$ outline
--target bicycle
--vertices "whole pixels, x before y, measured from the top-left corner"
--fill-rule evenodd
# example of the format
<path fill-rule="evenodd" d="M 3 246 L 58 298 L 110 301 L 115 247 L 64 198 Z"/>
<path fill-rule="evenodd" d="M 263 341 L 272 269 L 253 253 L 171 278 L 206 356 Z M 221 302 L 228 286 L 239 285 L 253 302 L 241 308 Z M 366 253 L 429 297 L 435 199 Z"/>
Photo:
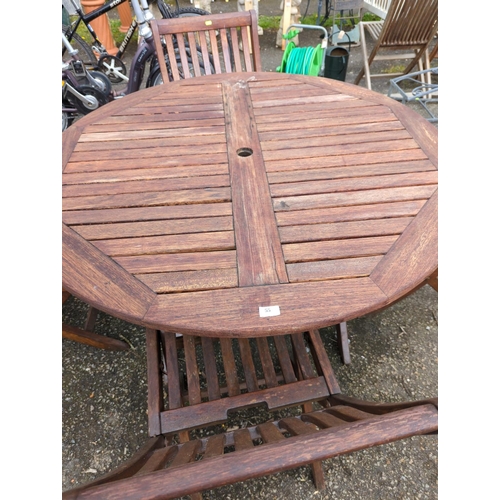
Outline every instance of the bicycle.
<path fill-rule="evenodd" d="M 68 26 L 63 26 L 63 32 L 70 43 L 75 42 L 84 63 L 90 68 L 98 68 L 107 75 L 112 83 L 129 82 L 126 65 L 121 59 L 139 25 L 135 6 L 134 9 L 136 16 L 133 20 L 115 56 L 109 54 L 90 24 L 95 19 L 107 13 L 128 0 L 111 0 L 92 12 L 85 14 L 76 0 L 63 0 L 63 4 L 70 13 L 77 16 L 76 20 Z M 181 8 L 178 2 L 175 10 L 163 0 L 155 0 L 162 17 L 166 19 L 177 17 L 183 17 L 203 15 L 209 15 L 208 11 L 192 7 Z M 91 49 L 77 33 L 78 28 L 83 22 L 93 39 Z M 147 23 L 154 18 L 147 0 L 140 0 L 144 19 Z M 62 54 L 64 60 L 66 49 L 63 44 Z"/>
<path fill-rule="evenodd" d="M 85 114 L 108 102 L 117 99 L 134 92 L 138 91 L 142 86 L 147 65 L 149 64 L 149 74 L 145 84 L 146 87 L 158 85 L 163 83 L 159 66 L 151 29 L 146 19 L 146 15 L 138 1 L 147 4 L 146 0 L 131 0 L 132 6 L 136 16 L 138 32 L 140 37 L 137 49 L 130 66 L 130 75 L 125 89 L 119 92 L 111 89 L 104 99 L 100 92 L 103 90 L 94 88 L 93 90 L 85 89 L 91 97 L 98 101 L 90 103 L 91 99 L 86 101 L 82 101 L 73 107 L 72 114 L 66 112 L 70 118 L 69 123 L 74 122 L 77 117 L 78 113 Z M 88 67 L 84 63 L 83 65 L 92 78 L 93 72 L 96 68 L 93 66 Z M 68 50 L 65 40 L 69 42 L 63 33 L 63 44 L 68 54 Z M 179 54 L 174 63 L 180 67 L 181 63 Z M 168 59 L 168 55 L 163 55 L 166 59 L 167 67 L 170 68 L 171 63 Z M 189 60 L 191 59 L 191 55 L 187 47 L 186 52 Z M 106 72 L 102 73 L 111 82 Z M 68 62 L 63 61 L 63 68 Z M 65 104 L 63 95 L 63 109 Z M 170 80 L 173 80 L 173 76 L 170 76 Z M 182 69 L 179 67 L 182 76 Z M 195 55 L 199 58 L 200 54 Z M 204 65 L 200 62 L 200 66 Z"/>
<path fill-rule="evenodd" d="M 78 55 L 79 51 L 72 46 L 62 33 L 62 42 L 70 56 L 70 60 L 62 63 L 62 129 L 63 131 L 72 124 L 79 114 L 85 115 L 110 101 L 112 89 L 111 83 L 107 76 L 98 71 L 88 70 Z"/>

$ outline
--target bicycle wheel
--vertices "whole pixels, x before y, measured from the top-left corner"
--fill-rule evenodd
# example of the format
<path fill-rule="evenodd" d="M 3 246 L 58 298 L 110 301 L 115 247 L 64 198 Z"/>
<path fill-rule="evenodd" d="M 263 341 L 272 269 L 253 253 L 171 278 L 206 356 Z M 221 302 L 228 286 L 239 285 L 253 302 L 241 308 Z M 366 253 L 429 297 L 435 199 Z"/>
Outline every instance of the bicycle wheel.
<path fill-rule="evenodd" d="M 157 0 L 157 6 L 160 11 L 163 18 L 168 19 L 178 17 L 187 17 L 205 15 L 209 15 L 209 12 L 195 7 L 188 7 L 176 9 L 171 7 L 170 5 L 166 4 L 164 0 Z"/>
<path fill-rule="evenodd" d="M 81 61 L 88 67 L 97 67 L 97 59 L 90 45 L 86 42 L 75 32 L 70 42 L 73 48 L 78 50 L 78 56 Z M 62 51 L 62 61 L 66 62 L 70 60 L 70 56 L 63 44 Z M 64 35 L 70 27 L 63 25 L 62 30 Z"/>

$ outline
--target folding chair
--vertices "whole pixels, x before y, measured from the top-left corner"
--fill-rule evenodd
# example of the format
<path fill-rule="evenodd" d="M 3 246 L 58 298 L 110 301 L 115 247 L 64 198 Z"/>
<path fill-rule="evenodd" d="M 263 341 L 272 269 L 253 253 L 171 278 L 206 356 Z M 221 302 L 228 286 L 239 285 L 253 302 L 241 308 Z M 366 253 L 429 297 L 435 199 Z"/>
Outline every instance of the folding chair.
<path fill-rule="evenodd" d="M 178 337 L 173 333 L 146 329 L 146 348 L 148 363 L 148 414 L 150 439 L 129 460 L 107 475 L 81 487 L 63 493 L 63 500 L 119 498 L 125 500 L 169 499 L 189 495 L 200 500 L 202 491 L 310 464 L 317 489 L 325 488 L 321 460 L 417 435 L 437 433 L 437 399 L 387 404 L 366 402 L 342 395 L 318 329 L 299 334 L 254 338 L 213 338 L 185 335 Z M 239 428 L 228 424 L 228 413 L 259 406 L 254 427 Z"/>
<path fill-rule="evenodd" d="M 429 69 L 430 63 L 427 49 L 438 31 L 438 0 L 392 0 L 386 17 L 384 21 L 359 22 L 364 65 L 353 83 L 359 84 L 364 75 L 366 79 L 367 88 L 371 90 L 371 79 L 376 78 L 400 76 L 409 73 L 417 63 L 420 70 Z M 370 68 L 373 61 L 383 61 L 394 60 L 409 60 L 404 70 L 372 74 Z M 375 44 L 370 54 L 368 55 L 366 43 L 366 31 L 375 39 Z"/>
<path fill-rule="evenodd" d="M 205 75 L 236 72 L 242 72 L 261 71 L 260 49 L 259 49 L 257 16 L 254 10 L 249 11 L 171 19 L 153 20 L 151 24 L 157 54 L 165 53 L 166 57 L 158 57 L 162 77 L 164 82 Z M 168 69 L 165 59 L 168 59 Z"/>

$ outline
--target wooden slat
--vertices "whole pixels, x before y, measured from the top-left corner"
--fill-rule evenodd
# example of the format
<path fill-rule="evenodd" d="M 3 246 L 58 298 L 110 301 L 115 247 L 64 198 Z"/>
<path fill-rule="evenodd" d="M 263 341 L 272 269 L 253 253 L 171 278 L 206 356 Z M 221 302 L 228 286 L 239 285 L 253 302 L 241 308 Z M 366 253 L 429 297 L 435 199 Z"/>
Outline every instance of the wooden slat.
<path fill-rule="evenodd" d="M 353 421 L 367 419 L 373 417 L 373 414 L 348 406 L 341 406 L 339 405 L 325 410 L 326 412 L 350 422 Z"/>
<path fill-rule="evenodd" d="M 160 370 L 159 331 L 147 328 L 146 333 L 147 374 L 148 386 L 148 419 L 149 435 L 154 436 L 161 435 L 160 414 L 163 409 L 163 395 Z"/>
<path fill-rule="evenodd" d="M 258 337 L 256 341 L 262 366 L 267 387 L 276 387 L 278 384 L 272 358 L 270 352 L 268 341 L 268 339 L 263 337 Z"/>
<path fill-rule="evenodd" d="M 121 194 L 113 196 L 102 195 L 90 196 L 85 196 L 63 199 L 63 210 L 101 209 L 110 208 L 120 208 L 124 207 L 129 208 L 136 206 L 174 205 L 196 203 L 207 203 L 226 202 L 230 200 L 230 189 L 226 187 L 204 188 L 198 189 L 142 193 Z"/>
<path fill-rule="evenodd" d="M 153 168 L 158 169 L 162 168 L 181 167 L 197 165 L 218 165 L 227 162 L 227 154 L 223 152 L 208 155 L 191 150 L 191 154 L 187 156 L 159 156 L 151 158 L 143 158 L 123 159 L 119 162 L 109 159 L 94 160 L 94 159 L 76 161 L 68 164 L 64 172 L 70 174 L 85 172 L 105 172 L 121 171 L 131 169 L 149 169 Z M 168 127 L 168 124 L 163 125 Z"/>
<path fill-rule="evenodd" d="M 360 192 L 319 194 L 293 197 L 275 198 L 273 201 L 275 211 L 303 210 L 310 209 L 369 204 L 391 202 L 395 202 L 412 200 L 427 199 L 431 196 L 437 187 L 432 185 L 430 186 L 415 186 L 387 189 L 368 190 Z"/>
<path fill-rule="evenodd" d="M 147 274 L 137 274 L 136 277 L 156 293 L 166 293 L 215 289 L 233 288 L 238 286 L 237 272 L 235 267 L 231 269 L 221 269 L 194 271 L 174 272 Z"/>
<path fill-rule="evenodd" d="M 159 156 L 184 156 L 192 150 L 193 144 L 183 145 L 163 147 L 156 147 L 151 149 L 145 148 L 127 149 L 111 151 L 103 151 L 98 155 L 104 159 L 119 161 L 127 159 L 148 158 L 155 158 Z M 198 154 L 205 154 L 222 153 L 226 150 L 224 142 L 210 144 L 196 145 Z M 71 156 L 71 162 L 77 162 L 95 159 L 95 153 L 82 151 L 84 152 L 74 152 Z"/>
<path fill-rule="evenodd" d="M 240 350 L 242 365 L 244 372 L 247 389 L 250 392 L 259 391 L 257 376 L 256 375 L 254 362 L 253 361 L 250 343 L 248 338 L 239 338 L 238 341 Z"/>
<path fill-rule="evenodd" d="M 286 264 L 297 262 L 303 262 L 319 260 L 340 259 L 350 257 L 359 257 L 385 254 L 397 239 L 398 235 L 392 236 L 358 238 L 342 240 L 332 240 L 282 245 Z"/>
<path fill-rule="evenodd" d="M 172 177 L 160 179 L 154 176 L 151 180 L 142 179 L 140 183 L 135 179 L 130 181 L 125 179 L 121 182 L 104 182 L 96 176 L 91 176 L 87 174 L 89 179 L 93 179 L 94 183 L 64 185 L 62 192 L 63 198 L 68 197 L 106 195 L 132 193 L 136 192 L 140 193 L 164 191 L 174 191 L 186 189 L 196 189 L 210 187 L 220 187 L 229 186 L 229 177 L 226 175 L 207 175 L 199 177 L 175 178 L 173 176 L 182 174 L 182 171 L 176 174 L 175 169 L 171 169 Z"/>
<path fill-rule="evenodd" d="M 250 432 L 246 429 L 239 429 L 234 432 L 234 445 L 236 451 L 247 450 L 254 448 Z"/>
<path fill-rule="evenodd" d="M 108 151 L 123 150 L 144 150 L 150 148 L 160 148 L 168 147 L 191 146 L 193 143 L 193 137 L 183 135 L 181 129 L 176 129 L 179 131 L 176 136 L 168 137 L 144 137 L 140 134 L 129 134 L 131 137 L 125 137 L 115 140 L 107 139 L 96 141 L 97 140 L 80 141 L 73 152 L 82 152 L 99 151 L 100 156 Z M 196 142 L 199 145 L 216 144 L 225 144 L 225 137 L 223 129 L 218 135 L 213 129 L 211 134 L 196 135 Z M 211 107 L 215 109 L 219 109 L 221 105 L 212 105 Z"/>
<path fill-rule="evenodd" d="M 279 184 L 273 184 L 271 188 L 272 197 L 294 196 L 299 194 L 304 195 L 319 193 L 354 191 L 360 191 L 368 189 L 372 189 L 408 186 L 429 185 L 437 185 L 437 171 L 431 171 L 429 172 L 412 172 L 408 173 L 363 177 L 359 176 L 355 178 L 348 179 L 321 180 L 306 182 Z"/>
<path fill-rule="evenodd" d="M 398 217 L 415 216 L 427 200 L 413 200 L 408 201 L 343 207 L 323 208 L 285 212 L 280 212 L 276 213 L 277 222 L 279 226 L 298 225 L 322 223 L 345 222 L 360 220 L 365 220 Z"/>
<path fill-rule="evenodd" d="M 265 422 L 267 423 L 257 425 L 257 430 L 261 436 L 262 440 L 266 443 L 270 443 L 277 442 L 284 440 L 285 438 L 284 436 L 275 425 L 271 422 Z"/>
<path fill-rule="evenodd" d="M 195 405 L 201 403 L 200 385 L 198 364 L 196 359 L 195 340 L 193 336 L 189 335 L 184 335 L 183 339 L 184 341 L 184 349 L 186 365 L 186 372 L 188 387 L 188 398 L 190 405 Z"/>
<path fill-rule="evenodd" d="M 291 417 L 287 417 L 279 421 L 279 426 L 287 431 L 294 436 L 313 433 L 318 432 L 318 429 L 313 425 L 308 424 L 297 418 Z"/>
<path fill-rule="evenodd" d="M 268 172 L 291 171 L 335 167 L 343 167 L 375 164 L 389 162 L 402 162 L 424 160 L 428 160 L 427 156 L 419 149 L 407 149 L 409 150 L 389 151 L 373 153 L 368 152 L 364 153 L 357 153 L 341 156 L 326 155 L 324 150 L 311 151 L 309 156 L 302 158 L 296 158 L 292 161 L 286 159 L 266 160 L 266 168 Z"/>
<path fill-rule="evenodd" d="M 201 337 L 203 355 L 209 400 L 216 400 L 221 398 L 215 355 L 213 343 L 213 339 L 205 337 Z"/>
<path fill-rule="evenodd" d="M 238 381 L 236 367 L 232 345 L 232 340 L 229 338 L 220 338 L 220 342 L 223 362 L 228 391 L 228 396 L 234 396 L 240 394 L 239 382 Z"/>
<path fill-rule="evenodd" d="M 343 425 L 347 422 L 331 414 L 321 411 L 317 412 L 313 412 L 302 415 L 301 418 L 303 421 L 312 423 L 320 428 L 326 428 Z"/>
<path fill-rule="evenodd" d="M 181 385 L 178 361 L 178 355 L 177 351 L 176 338 L 174 333 L 166 332 L 162 332 L 162 337 L 164 349 L 167 377 L 167 385 L 168 407 L 172 410 L 182 406 Z"/>
<path fill-rule="evenodd" d="M 239 120 L 229 119 L 226 124 L 227 132 L 227 147 L 232 184 L 240 187 L 233 191 L 233 211 L 235 223 L 235 236 L 238 261 L 239 286 L 248 286 L 288 282 L 277 229 L 274 222 L 274 215 L 268 187 L 265 169 L 254 119 L 248 85 L 239 83 L 235 85 L 223 83 L 223 94 L 226 117 L 240 116 Z M 241 150 L 247 151 L 249 156 L 242 156 Z"/>
<path fill-rule="evenodd" d="M 398 163 L 389 162 L 381 163 L 356 165 L 344 167 L 328 167 L 290 170 L 285 172 L 272 172 L 268 173 L 268 177 L 270 184 L 286 183 L 317 180 L 327 180 L 365 176 L 384 175 L 408 172 L 415 172 L 434 171 L 435 167 L 427 160 L 417 160 Z"/>
<path fill-rule="evenodd" d="M 313 369 L 307 352 L 305 347 L 304 342 L 303 334 L 300 333 L 291 335 L 291 338 L 296 362 L 297 362 L 300 373 L 300 378 L 309 379 L 313 378 L 316 376 Z"/>
<path fill-rule="evenodd" d="M 348 258 L 333 260 L 288 264 L 287 269 L 289 276 L 290 282 L 317 281 L 321 281 L 329 279 L 336 279 L 369 276 L 370 274 L 383 257 L 381 256 L 371 256 L 373 257 L 353 258 Z"/>
<path fill-rule="evenodd" d="M 106 254 L 112 256 L 142 255 L 149 254 L 174 253 L 186 251 L 214 251 L 234 249 L 234 236 L 232 231 L 223 231 L 204 234 L 195 234 L 173 235 L 132 238 L 126 238 L 119 240 L 99 240 L 94 243 L 96 247 Z"/>
<path fill-rule="evenodd" d="M 236 253 L 233 249 L 226 251 L 204 252 L 195 253 L 186 252 L 174 254 L 160 254 L 139 256 L 117 257 L 114 260 L 132 274 L 179 271 L 197 271 L 207 269 L 217 269 L 236 268 Z"/>
<path fill-rule="evenodd" d="M 313 137 L 297 137 L 293 142 L 293 149 L 301 149 L 306 147 L 315 148 L 319 147 L 336 149 L 341 146 L 346 145 L 361 145 L 367 143 L 387 141 L 395 141 L 412 138 L 407 131 L 399 127 L 399 130 L 368 132 L 362 134 L 340 135 L 330 135 L 326 132 L 320 133 Z M 262 150 L 266 153 L 272 151 L 284 150 L 290 147 L 290 141 L 281 139 L 277 133 L 273 140 L 261 142 Z M 205 138 L 205 142 L 208 142 L 208 138 Z"/>
<path fill-rule="evenodd" d="M 181 447 L 179 444 L 179 450 L 177 454 L 171 463 L 169 469 L 183 465 L 194 461 L 198 452 L 200 448 L 201 443 L 198 439 L 184 443 Z"/>
<path fill-rule="evenodd" d="M 223 454 L 224 450 L 225 434 L 218 434 L 209 437 L 207 441 L 206 448 L 202 458 L 207 459 L 212 458 Z"/>
<path fill-rule="evenodd" d="M 120 238 L 163 235 L 174 234 L 189 234 L 232 230 L 232 217 L 226 215 L 226 217 L 186 219 L 167 221 L 157 221 L 133 223 L 102 224 L 96 225 L 74 226 L 73 229 L 88 240 Z"/>
<path fill-rule="evenodd" d="M 297 381 L 297 378 L 293 368 L 288 349 L 285 340 L 283 336 L 277 336 L 273 338 L 276 348 L 282 372 L 284 378 L 286 383 L 291 383 Z"/>
<path fill-rule="evenodd" d="M 112 209 L 67 211 L 63 212 L 63 221 L 67 224 L 83 224 L 136 221 L 161 220 L 178 219 L 196 217 L 213 217 L 231 215 L 231 203 L 211 203 L 209 204 L 199 204 L 176 206 L 169 206 L 124 208 Z"/>
<path fill-rule="evenodd" d="M 332 223 L 298 226 L 288 226 L 280 228 L 280 235 L 283 243 L 305 242 L 335 239 L 370 237 L 393 235 L 398 235 L 403 232 L 413 219 L 408 217 L 401 217 L 388 219 Z"/>

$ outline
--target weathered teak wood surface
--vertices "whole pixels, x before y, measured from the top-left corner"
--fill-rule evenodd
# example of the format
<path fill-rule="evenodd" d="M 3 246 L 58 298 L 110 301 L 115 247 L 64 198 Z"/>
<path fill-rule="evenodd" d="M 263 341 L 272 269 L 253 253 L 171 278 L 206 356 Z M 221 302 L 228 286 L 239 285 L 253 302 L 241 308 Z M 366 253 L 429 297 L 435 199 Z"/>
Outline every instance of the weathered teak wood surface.
<path fill-rule="evenodd" d="M 237 73 L 195 78 L 142 91 L 109 104 L 80 120 L 63 134 L 63 288 L 96 308 L 138 324 L 167 331 L 216 337 L 251 337 L 301 332 L 336 324 L 384 307 L 411 291 L 437 270 L 437 130 L 419 115 L 388 98 L 353 85 L 326 79 L 274 73 Z M 261 318 L 259 307 L 279 306 L 280 315 Z"/>

